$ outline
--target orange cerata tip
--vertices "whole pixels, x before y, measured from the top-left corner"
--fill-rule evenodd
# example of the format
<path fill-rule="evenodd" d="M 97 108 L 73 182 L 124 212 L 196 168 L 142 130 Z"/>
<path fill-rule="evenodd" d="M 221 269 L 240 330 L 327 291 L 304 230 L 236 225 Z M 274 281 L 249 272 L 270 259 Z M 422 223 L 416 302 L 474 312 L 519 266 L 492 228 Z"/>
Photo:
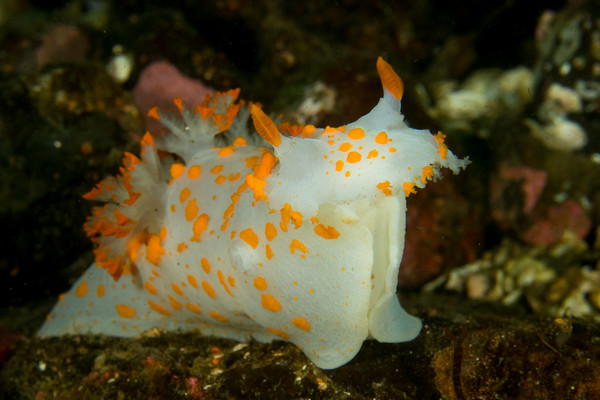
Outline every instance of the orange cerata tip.
<path fill-rule="evenodd" d="M 148 145 L 152 146 L 154 145 L 154 141 L 152 136 L 149 131 L 146 131 L 143 137 L 142 138 L 141 143 L 140 141 L 141 146 Z"/>
<path fill-rule="evenodd" d="M 273 120 L 268 117 L 258 106 L 252 104 L 250 107 L 250 111 L 254 125 L 257 131 L 263 139 L 275 147 L 279 146 L 281 142 L 281 137 L 279 132 Z"/>
<path fill-rule="evenodd" d="M 380 56 L 377 61 L 376 65 L 383 87 L 391 93 L 397 100 L 401 100 L 403 95 L 404 87 L 403 82 L 390 65 Z"/>
<path fill-rule="evenodd" d="M 147 113 L 147 116 L 152 118 L 156 120 L 160 120 L 160 116 L 158 113 L 158 108 L 157 106 L 153 106 L 155 107 L 150 108 Z"/>
<path fill-rule="evenodd" d="M 175 105 L 179 110 L 179 111 L 183 111 L 184 107 L 183 103 L 183 99 L 180 97 L 175 97 L 173 100 L 173 102 Z"/>

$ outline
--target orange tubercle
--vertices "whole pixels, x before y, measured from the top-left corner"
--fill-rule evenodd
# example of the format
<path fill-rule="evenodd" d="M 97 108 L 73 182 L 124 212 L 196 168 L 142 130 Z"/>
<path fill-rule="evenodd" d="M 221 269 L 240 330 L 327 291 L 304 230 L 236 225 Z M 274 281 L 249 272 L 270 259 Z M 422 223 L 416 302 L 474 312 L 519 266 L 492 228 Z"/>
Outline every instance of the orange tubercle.
<path fill-rule="evenodd" d="M 414 188 L 415 185 L 412 183 L 408 182 L 404 182 L 403 184 L 403 188 L 405 193 L 406 198 L 407 197 L 411 194 L 417 193 L 416 192 L 416 190 Z"/>
<path fill-rule="evenodd" d="M 382 191 L 382 193 L 386 196 L 391 196 L 392 194 L 391 185 L 389 181 L 384 181 L 386 182 L 381 182 L 375 186 Z"/>
<path fill-rule="evenodd" d="M 434 136 L 439 146 L 438 154 L 439 154 L 441 159 L 445 161 L 448 152 L 448 148 L 444 142 L 445 136 L 442 132 L 439 132 Z"/>

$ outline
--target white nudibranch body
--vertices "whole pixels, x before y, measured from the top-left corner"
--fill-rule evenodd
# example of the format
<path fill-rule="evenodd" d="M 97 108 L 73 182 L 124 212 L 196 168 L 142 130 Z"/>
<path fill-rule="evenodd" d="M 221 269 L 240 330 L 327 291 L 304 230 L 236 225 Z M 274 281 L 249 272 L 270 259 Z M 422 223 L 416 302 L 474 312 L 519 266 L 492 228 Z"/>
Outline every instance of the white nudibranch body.
<path fill-rule="evenodd" d="M 220 92 L 189 111 L 178 98 L 174 101 L 182 116 L 177 119 L 152 109 L 149 114 L 160 120 L 170 132 L 142 138 L 141 158 L 126 153 L 120 175 L 102 180 L 85 198 L 105 202 L 95 208 L 85 227 L 95 246 L 95 262 L 53 309 L 38 335 L 45 337 L 65 334 L 98 333 L 117 336 L 134 336 L 153 327 L 165 330 L 198 330 L 205 334 L 243 340 L 254 339 L 264 342 L 282 338 L 296 344 L 320 368 L 337 368 L 352 359 L 368 337 L 387 343 L 413 340 L 420 332 L 421 321 L 403 311 L 395 292 L 404 243 L 407 196 L 437 176 L 441 166 L 458 173 L 469 161 L 458 159 L 444 144 L 442 135 L 409 128 L 400 112 L 403 82 L 381 57 L 376 64 L 384 87 L 384 96 L 370 113 L 343 127 L 318 129 L 313 126 L 277 125 L 255 105 L 235 104 L 238 91 Z M 257 131 L 267 143 L 252 145 L 256 137 L 248 133 L 248 121 L 250 114 Z"/>

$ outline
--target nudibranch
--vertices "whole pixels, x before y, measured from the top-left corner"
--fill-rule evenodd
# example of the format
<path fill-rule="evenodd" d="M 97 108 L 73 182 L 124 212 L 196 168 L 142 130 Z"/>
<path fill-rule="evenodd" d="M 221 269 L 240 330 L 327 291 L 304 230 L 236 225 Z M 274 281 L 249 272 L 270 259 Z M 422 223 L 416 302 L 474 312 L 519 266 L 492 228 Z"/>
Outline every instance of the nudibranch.
<path fill-rule="evenodd" d="M 319 128 L 282 123 L 277 125 L 257 105 L 236 101 L 239 90 L 217 93 L 191 110 L 177 97 L 173 114 L 153 109 L 148 113 L 166 126 L 166 132 L 142 137 L 140 158 L 126 152 L 119 175 L 104 179 L 83 198 L 99 201 L 84 227 L 95 246 L 95 262 L 54 307 L 38 334 L 43 337 L 67 334 L 95 333 L 117 336 L 134 336 L 152 328 L 163 330 L 197 330 L 205 334 L 241 340 L 255 339 L 264 343 L 280 338 L 296 344 L 318 368 L 337 368 L 352 359 L 368 337 L 383 342 L 402 342 L 414 339 L 420 332 L 421 320 L 404 312 L 395 293 L 405 237 L 406 197 L 438 176 L 442 166 L 458 173 L 469 161 L 458 159 L 444 144 L 444 134 L 408 128 L 400 111 L 404 84 L 389 64 L 379 57 L 376 64 L 385 95 L 369 113 L 346 126 Z M 250 132 L 250 118 L 259 136 Z"/>

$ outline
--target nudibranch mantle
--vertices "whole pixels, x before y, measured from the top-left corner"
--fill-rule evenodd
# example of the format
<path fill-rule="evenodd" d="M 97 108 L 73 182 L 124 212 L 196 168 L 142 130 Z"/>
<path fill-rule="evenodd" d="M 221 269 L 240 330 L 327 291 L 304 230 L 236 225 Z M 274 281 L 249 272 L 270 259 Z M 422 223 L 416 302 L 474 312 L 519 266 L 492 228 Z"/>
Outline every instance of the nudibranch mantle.
<path fill-rule="evenodd" d="M 179 117 L 153 109 L 148 113 L 169 129 L 166 133 L 143 136 L 140 158 L 126 152 L 120 175 L 106 178 L 83 197 L 105 203 L 95 207 L 84 228 L 95 245 L 95 262 L 59 301 L 38 334 L 43 337 L 67 334 L 97 333 L 118 336 L 134 336 L 152 328 L 167 330 L 198 330 L 202 333 L 240 340 L 254 339 L 264 342 L 282 338 L 297 345 L 320 368 L 337 368 L 352 359 L 368 337 L 383 342 L 402 342 L 414 339 L 420 333 L 421 321 L 403 311 L 396 295 L 397 275 L 404 248 L 406 197 L 438 175 L 443 166 L 457 173 L 469 163 L 456 157 L 445 145 L 442 134 L 408 128 L 400 111 L 403 83 L 390 66 L 380 57 L 376 63 L 385 94 L 371 112 L 351 124 L 337 128 L 276 124 L 256 105 L 236 101 L 239 90 L 217 93 L 190 111 L 179 98 L 174 100 Z M 249 118 L 262 138 L 249 132 Z"/>

